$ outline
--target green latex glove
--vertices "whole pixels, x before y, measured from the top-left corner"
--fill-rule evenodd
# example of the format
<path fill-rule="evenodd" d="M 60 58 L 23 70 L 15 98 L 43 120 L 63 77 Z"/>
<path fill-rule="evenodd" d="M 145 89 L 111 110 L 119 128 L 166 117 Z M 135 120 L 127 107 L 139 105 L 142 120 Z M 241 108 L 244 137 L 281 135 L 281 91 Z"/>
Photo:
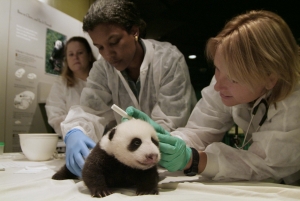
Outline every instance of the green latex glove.
<path fill-rule="evenodd" d="M 137 109 L 132 106 L 130 106 L 126 108 L 126 113 L 130 116 L 136 119 L 140 119 L 145 121 L 152 125 L 156 132 L 163 134 L 170 135 L 168 131 L 167 131 L 163 128 L 157 123 L 151 119 L 148 115 L 141 111 Z M 123 118 L 122 117 L 122 122 L 127 120 L 129 119 Z"/>
<path fill-rule="evenodd" d="M 189 161 L 190 160 L 192 151 L 190 147 L 187 146 L 185 142 L 181 139 L 180 138 L 169 135 L 165 135 L 163 134 L 157 133 L 157 135 L 159 139 L 159 146 L 161 154 L 161 161 L 158 163 L 169 171 L 172 172 L 180 170 L 183 170 Z"/>

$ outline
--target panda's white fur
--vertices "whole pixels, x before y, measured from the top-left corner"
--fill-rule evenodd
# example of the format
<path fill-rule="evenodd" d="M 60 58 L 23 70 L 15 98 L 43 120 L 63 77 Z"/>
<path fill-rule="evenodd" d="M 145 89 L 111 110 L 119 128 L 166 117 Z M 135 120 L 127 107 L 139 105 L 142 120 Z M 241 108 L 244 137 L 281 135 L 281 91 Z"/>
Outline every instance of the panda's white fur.
<path fill-rule="evenodd" d="M 103 136 L 100 142 L 100 148 L 106 151 L 108 155 L 114 156 L 118 160 L 122 163 L 132 168 L 144 170 L 152 167 L 157 164 L 160 159 L 160 154 L 158 146 L 158 138 L 155 131 L 152 126 L 148 123 L 141 120 L 136 119 L 132 119 L 118 125 L 115 129 L 115 133 L 111 139 L 109 139 L 109 133 Z M 129 144 L 131 143 L 133 139 L 141 139 L 141 144 L 136 151 L 132 151 L 128 149 Z M 157 145 L 154 144 L 153 139 L 156 141 Z"/>

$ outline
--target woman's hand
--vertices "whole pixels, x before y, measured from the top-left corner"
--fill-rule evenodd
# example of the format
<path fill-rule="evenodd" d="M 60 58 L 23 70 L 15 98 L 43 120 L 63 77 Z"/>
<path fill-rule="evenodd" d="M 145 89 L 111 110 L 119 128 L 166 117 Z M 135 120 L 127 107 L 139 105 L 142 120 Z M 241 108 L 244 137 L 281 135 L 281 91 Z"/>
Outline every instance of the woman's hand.
<path fill-rule="evenodd" d="M 126 108 L 126 113 L 130 116 L 136 119 L 140 119 L 145 121 L 152 125 L 156 132 L 163 134 L 170 135 L 170 133 L 164 129 L 158 124 L 149 117 L 148 115 L 137 109 L 132 106 L 130 106 Z M 129 119 L 123 118 L 122 117 L 122 121 L 125 121 Z"/>
<path fill-rule="evenodd" d="M 192 151 L 190 147 L 187 146 L 185 142 L 181 139 L 180 138 L 169 135 L 165 135 L 163 134 L 157 133 L 157 135 L 159 139 L 159 146 L 161 154 L 161 159 L 159 163 L 161 166 L 165 167 L 168 171 L 172 172 L 184 169 L 190 160 Z"/>
<path fill-rule="evenodd" d="M 66 165 L 69 170 L 75 175 L 79 177 L 81 177 L 81 173 L 85 162 L 85 160 L 89 154 L 91 149 L 95 147 L 96 143 L 82 132 L 81 130 L 74 128 L 67 133 L 64 140 L 66 144 Z"/>

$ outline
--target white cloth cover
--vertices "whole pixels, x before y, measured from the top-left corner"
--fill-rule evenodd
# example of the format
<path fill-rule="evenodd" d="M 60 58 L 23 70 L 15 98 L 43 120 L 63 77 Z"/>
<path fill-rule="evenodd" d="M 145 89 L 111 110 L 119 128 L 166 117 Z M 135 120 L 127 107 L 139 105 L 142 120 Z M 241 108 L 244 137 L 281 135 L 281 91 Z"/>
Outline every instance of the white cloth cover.
<path fill-rule="evenodd" d="M 207 180 L 199 175 L 192 177 L 185 176 L 180 172 L 169 173 L 171 172 L 160 171 L 159 195 L 151 195 L 135 196 L 135 188 L 113 188 L 114 194 L 103 198 L 92 198 L 89 192 L 83 181 L 77 180 L 62 180 L 60 181 L 51 179 L 52 175 L 65 163 L 64 159 L 58 159 L 42 162 L 31 162 L 26 159 L 13 160 L 0 158 L 0 166 L 6 163 L 13 164 L 17 164 L 18 167 L 6 168 L 5 171 L 0 171 L 0 201 L 14 201 L 18 200 L 27 201 L 78 201 L 93 201 L 97 200 L 106 201 L 136 201 L 140 200 L 147 201 L 180 201 L 184 200 L 197 201 L 201 200 L 218 201 L 239 201 L 243 200 L 250 201 L 292 201 L 299 200 L 300 196 L 300 186 L 295 186 L 283 185 L 267 182 L 219 182 Z M 29 173 L 31 169 L 39 169 L 42 171 L 35 173 Z M 17 173 L 24 169 L 23 173 Z"/>

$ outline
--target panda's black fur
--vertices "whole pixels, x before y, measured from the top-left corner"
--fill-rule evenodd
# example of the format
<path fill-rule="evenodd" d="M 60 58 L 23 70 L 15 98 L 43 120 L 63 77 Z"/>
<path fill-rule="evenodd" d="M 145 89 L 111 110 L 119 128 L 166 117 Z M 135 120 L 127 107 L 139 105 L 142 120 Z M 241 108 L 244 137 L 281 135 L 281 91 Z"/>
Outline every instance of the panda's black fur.
<path fill-rule="evenodd" d="M 147 123 L 141 120 L 133 119 L 122 123 L 105 134 L 86 159 L 84 167 L 82 171 L 82 179 L 90 191 L 91 195 L 95 197 L 104 197 L 112 193 L 111 188 L 124 187 L 131 187 L 136 186 L 136 195 L 151 194 L 158 194 L 158 184 L 159 178 L 156 164 L 157 164 L 160 159 L 158 144 L 158 139 L 155 130 Z M 64 165 L 52 178 L 57 180 L 66 179 L 76 179 L 77 177 L 70 172 Z"/>

